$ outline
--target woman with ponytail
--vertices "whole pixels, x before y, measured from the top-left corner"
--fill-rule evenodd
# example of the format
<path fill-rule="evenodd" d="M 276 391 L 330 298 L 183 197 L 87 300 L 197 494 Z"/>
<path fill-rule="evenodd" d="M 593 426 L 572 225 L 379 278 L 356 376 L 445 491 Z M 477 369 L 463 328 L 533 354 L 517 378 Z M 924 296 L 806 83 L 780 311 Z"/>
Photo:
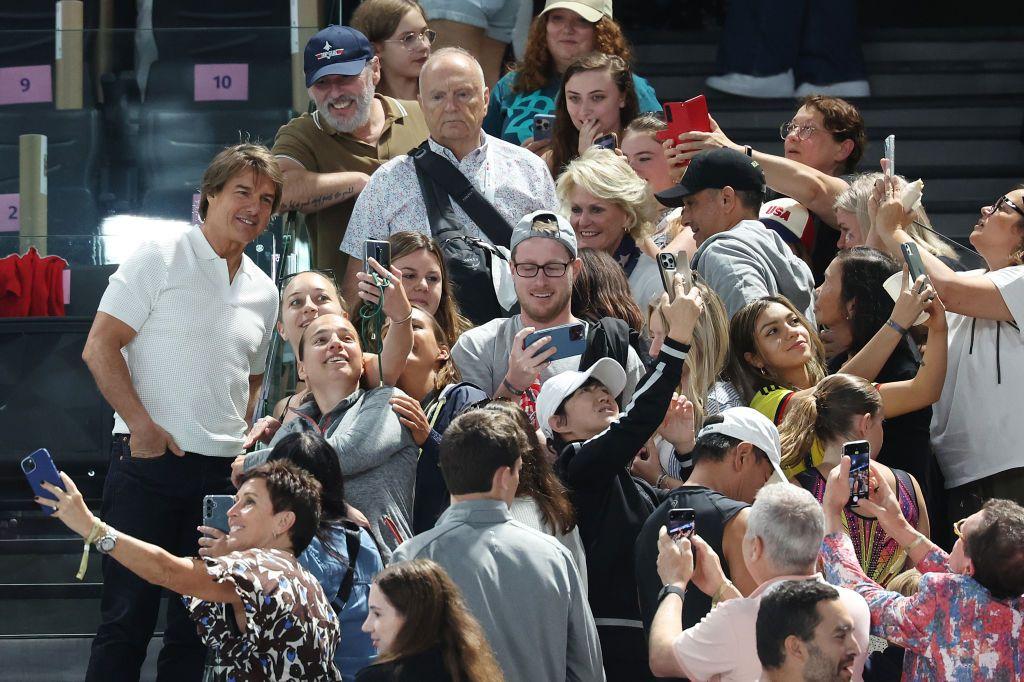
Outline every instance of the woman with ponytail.
<path fill-rule="evenodd" d="M 803 464 L 802 471 L 794 477 L 794 482 L 809 490 L 820 502 L 823 498 L 827 476 L 843 457 L 844 443 L 859 440 L 868 441 L 873 459 L 884 443 L 882 396 L 874 385 L 861 378 L 846 374 L 836 374 L 822 380 L 806 395 L 793 401 L 779 430 L 782 448 L 782 464 L 785 471 L 796 469 L 798 464 Z M 914 567 L 906 553 L 894 539 L 887 535 L 873 515 L 848 505 L 845 509 L 845 524 L 865 573 L 882 586 L 901 572 Z M 872 468 L 874 476 L 883 476 L 891 489 L 895 491 L 904 517 L 925 537 L 929 537 L 930 527 L 927 509 L 919 484 L 911 474 L 873 462 Z M 811 453 L 817 443 L 823 456 L 820 462 L 811 462 Z"/>
<path fill-rule="evenodd" d="M 458 589 L 441 566 L 427 558 L 393 564 L 378 574 L 370 588 L 369 614 L 363 626 L 380 653 L 377 662 L 356 674 L 356 682 L 501 682 L 504 678 L 480 625 L 467 608 Z"/>

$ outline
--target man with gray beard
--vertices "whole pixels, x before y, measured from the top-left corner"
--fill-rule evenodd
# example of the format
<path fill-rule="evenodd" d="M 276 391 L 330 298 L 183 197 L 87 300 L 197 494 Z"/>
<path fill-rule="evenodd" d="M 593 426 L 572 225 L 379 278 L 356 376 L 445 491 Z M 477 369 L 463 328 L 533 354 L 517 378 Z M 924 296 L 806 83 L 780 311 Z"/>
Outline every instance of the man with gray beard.
<path fill-rule="evenodd" d="M 373 46 L 362 33 L 352 28 L 332 25 L 313 36 L 305 47 L 304 68 L 308 93 L 316 105 L 316 112 L 299 115 L 280 128 L 276 136 L 273 151 L 285 180 L 280 212 L 297 210 L 305 214 L 313 246 L 313 255 L 316 268 L 333 268 L 336 273 L 344 273 L 347 256 L 339 250 L 357 196 L 367 184 L 370 175 L 385 162 L 416 147 L 426 139 L 428 131 L 419 103 L 412 101 L 400 101 L 374 92 L 381 76 L 379 57 L 375 56 Z"/>

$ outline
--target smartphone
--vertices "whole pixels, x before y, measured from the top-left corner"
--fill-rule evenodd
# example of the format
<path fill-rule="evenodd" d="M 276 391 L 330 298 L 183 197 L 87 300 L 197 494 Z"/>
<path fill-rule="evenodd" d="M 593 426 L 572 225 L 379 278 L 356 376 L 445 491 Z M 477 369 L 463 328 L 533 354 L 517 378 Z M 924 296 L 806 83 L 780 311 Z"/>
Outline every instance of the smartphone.
<path fill-rule="evenodd" d="M 849 506 L 857 506 L 860 499 L 867 498 L 869 490 L 870 443 L 865 440 L 845 442 L 843 449 L 843 455 L 851 457 L 851 465 L 849 474 L 850 496 Z"/>
<path fill-rule="evenodd" d="M 614 133 L 610 133 L 597 137 L 594 141 L 594 146 L 605 149 L 614 150 L 617 146 L 617 135 Z"/>
<path fill-rule="evenodd" d="M 39 497 L 56 500 L 54 496 L 42 487 L 42 483 L 48 482 L 65 491 L 65 487 L 47 449 L 39 449 L 22 459 L 20 465 L 23 472 L 35 495 Z M 43 505 L 39 505 L 47 516 L 53 514 L 53 509 Z"/>
<path fill-rule="evenodd" d="M 901 245 L 901 249 L 904 259 L 908 266 L 911 284 L 916 282 L 918 277 L 922 275 L 927 276 L 920 254 L 918 246 L 915 242 L 908 242 Z"/>
<path fill-rule="evenodd" d="M 551 140 L 552 138 L 555 115 L 551 114 L 538 114 L 533 117 L 533 135 L 534 141 Z"/>
<path fill-rule="evenodd" d="M 705 96 L 701 94 L 684 102 L 668 102 L 664 104 L 664 118 L 667 124 L 667 129 L 656 133 L 657 139 L 678 141 L 679 136 L 692 131 L 711 132 L 711 125 Z"/>
<path fill-rule="evenodd" d="M 229 533 L 228 510 L 236 503 L 233 495 L 209 495 L 204 497 L 202 519 L 203 517 L 203 525 L 215 528 L 225 533 Z"/>
<path fill-rule="evenodd" d="M 668 513 L 668 517 L 666 529 L 669 536 L 676 540 L 683 538 L 690 538 L 695 532 L 695 510 L 691 508 L 671 508 Z"/>
<path fill-rule="evenodd" d="M 391 250 L 390 243 L 387 241 L 368 239 L 364 241 L 364 271 L 368 274 L 377 274 L 369 263 L 369 259 L 373 258 L 386 270 L 390 270 L 391 260 Z"/>
<path fill-rule="evenodd" d="M 551 336 L 551 341 L 537 352 L 544 352 L 553 345 L 557 351 L 547 359 L 549 362 L 570 357 L 582 355 L 586 348 L 586 340 L 585 327 L 583 323 L 576 322 L 557 326 L 533 332 L 524 339 L 524 349 L 546 336 Z"/>
<path fill-rule="evenodd" d="M 674 300 L 675 293 L 674 284 L 674 278 L 677 271 L 677 262 L 674 254 L 663 252 L 657 255 L 657 262 L 661 276 L 663 287 L 668 295 L 670 301 Z"/>
<path fill-rule="evenodd" d="M 895 175 L 895 160 L 894 156 L 895 140 L 895 136 L 891 134 L 884 139 L 884 155 L 888 162 L 887 167 L 886 176 L 891 176 Z"/>

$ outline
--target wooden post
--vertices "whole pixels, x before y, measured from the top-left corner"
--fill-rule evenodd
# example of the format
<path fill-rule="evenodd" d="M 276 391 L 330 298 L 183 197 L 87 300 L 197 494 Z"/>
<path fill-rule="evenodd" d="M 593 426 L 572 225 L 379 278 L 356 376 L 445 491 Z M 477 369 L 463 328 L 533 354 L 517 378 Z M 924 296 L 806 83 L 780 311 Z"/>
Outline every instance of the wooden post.
<path fill-rule="evenodd" d="M 20 233 L 21 237 L 30 237 L 20 243 L 23 249 L 34 244 L 41 255 L 46 256 L 47 218 L 47 175 L 46 171 L 47 143 L 46 136 L 37 134 L 27 134 L 19 136 L 19 165 Z"/>
<path fill-rule="evenodd" d="M 59 0 L 56 9 L 56 85 L 55 101 L 57 109 L 82 109 L 83 100 L 83 0 Z"/>
<path fill-rule="evenodd" d="M 308 108 L 309 98 L 305 82 L 303 59 L 305 46 L 309 39 L 318 32 L 318 0 L 291 0 L 291 30 L 292 96 L 292 106 L 297 115 L 306 112 Z"/>
<path fill-rule="evenodd" d="M 93 63 L 92 78 L 96 100 L 101 103 L 104 101 L 103 90 L 101 84 L 101 75 L 114 71 L 113 59 L 114 39 L 115 35 L 114 28 L 114 0 L 99 0 L 99 27 L 96 39 L 95 58 Z"/>

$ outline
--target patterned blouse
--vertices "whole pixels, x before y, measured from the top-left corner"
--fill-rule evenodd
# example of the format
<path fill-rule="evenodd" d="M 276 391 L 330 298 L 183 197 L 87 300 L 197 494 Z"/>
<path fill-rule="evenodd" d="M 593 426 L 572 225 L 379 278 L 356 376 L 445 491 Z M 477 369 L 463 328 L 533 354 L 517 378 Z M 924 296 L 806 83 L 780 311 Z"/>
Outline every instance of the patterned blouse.
<path fill-rule="evenodd" d="M 893 538 L 888 536 L 876 519 L 859 515 L 849 507 L 845 508 L 844 528 L 849 535 L 863 570 L 872 580 L 885 587 L 893 577 L 903 571 L 908 555 Z M 896 493 L 901 512 L 913 527 L 918 527 L 920 511 L 915 490 L 909 475 L 900 470 L 893 469 L 897 484 Z M 795 482 L 811 492 L 820 503 L 823 499 L 827 482 L 817 468 L 811 468 L 795 476 Z"/>
<path fill-rule="evenodd" d="M 252 682 L 296 680 L 341 680 L 332 660 L 339 641 L 339 624 L 319 583 L 290 554 L 277 550 L 251 549 L 215 558 L 204 558 L 207 570 L 216 582 L 230 582 L 241 600 L 247 627 L 239 633 L 233 609 L 227 604 L 209 602 L 193 597 L 182 598 L 204 642 L 214 654 L 213 679 L 219 681 Z"/>
<path fill-rule="evenodd" d="M 828 582 L 855 590 L 865 598 L 871 611 L 871 633 L 905 648 L 903 682 L 930 682 L 936 680 L 982 680 L 999 682 L 1024 679 L 1024 597 L 998 601 L 972 577 L 950 572 L 947 553 L 935 546 L 915 567 L 923 574 L 917 595 L 908 598 L 885 590 L 864 575 L 848 537 L 842 533 L 834 533 L 825 537 L 822 550 L 825 574 Z"/>

